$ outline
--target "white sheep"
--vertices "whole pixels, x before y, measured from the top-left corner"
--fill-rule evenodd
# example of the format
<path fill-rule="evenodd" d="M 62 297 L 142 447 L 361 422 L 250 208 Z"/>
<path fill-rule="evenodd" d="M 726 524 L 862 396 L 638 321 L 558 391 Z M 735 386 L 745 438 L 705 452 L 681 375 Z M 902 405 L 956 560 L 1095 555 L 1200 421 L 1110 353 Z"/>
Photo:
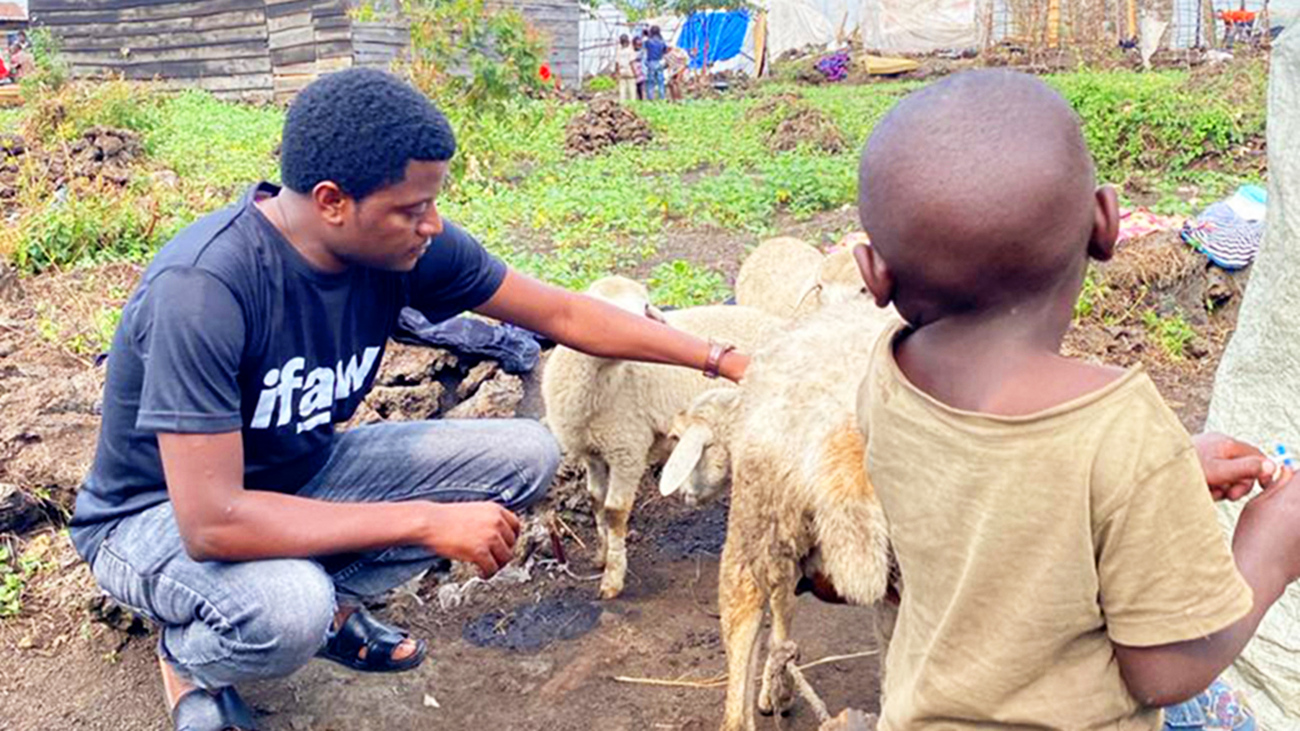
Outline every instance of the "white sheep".
<path fill-rule="evenodd" d="M 666 495 L 683 489 L 697 501 L 718 492 L 730 476 L 732 487 L 728 530 L 720 567 L 719 598 L 723 640 L 728 660 L 728 685 L 723 730 L 753 729 L 754 649 L 766 606 L 773 612 L 768 661 L 756 705 L 765 714 L 786 708 L 792 701 L 787 686 L 774 691 L 767 681 L 783 669 L 772 667 L 772 651 L 787 642 L 796 586 L 801 575 L 827 580 L 846 601 L 871 605 L 885 594 L 891 569 L 885 516 L 864 471 L 865 442 L 856 426 L 856 398 L 875 341 L 896 315 L 863 298 L 853 298 L 804 317 L 756 351 L 738 392 L 704 392 L 674 424 L 679 443 L 662 474 L 660 489 Z"/>
<path fill-rule="evenodd" d="M 823 255 L 814 247 L 798 238 L 790 237 L 778 237 L 763 241 L 745 258 L 737 275 L 735 287 L 735 296 L 737 304 L 759 308 L 784 319 L 792 318 L 823 260 Z"/>
<path fill-rule="evenodd" d="M 785 319 L 802 317 L 824 306 L 859 296 L 866 297 L 865 287 L 849 249 L 839 249 L 825 257 L 809 244 L 793 237 L 779 237 L 762 242 L 743 262 L 736 281 L 736 300 L 738 304 L 758 308 Z"/>
<path fill-rule="evenodd" d="M 611 600 L 623 591 L 627 562 L 625 545 L 629 516 L 641 478 L 649 466 L 662 461 L 668 450 L 664 439 L 675 415 L 685 409 L 696 395 L 725 383 L 688 368 L 597 358 L 560 346 L 552 353 L 543 374 L 542 389 L 549 425 L 566 453 L 584 462 L 599 538 L 597 561 L 604 569 L 599 596 Z M 780 325 L 780 320 L 762 311 L 740 306 L 706 306 L 661 313 L 649 303 L 648 293 L 643 285 L 623 277 L 608 277 L 594 283 L 587 292 L 627 310 L 666 321 L 670 325 L 703 338 L 711 338 L 749 353 Z"/>

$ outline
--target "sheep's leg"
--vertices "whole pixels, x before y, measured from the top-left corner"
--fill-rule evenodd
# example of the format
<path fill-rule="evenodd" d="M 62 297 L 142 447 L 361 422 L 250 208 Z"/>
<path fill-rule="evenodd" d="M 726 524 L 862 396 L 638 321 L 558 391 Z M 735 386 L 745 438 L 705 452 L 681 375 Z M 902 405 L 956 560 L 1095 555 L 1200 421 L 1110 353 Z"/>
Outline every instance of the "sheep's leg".
<path fill-rule="evenodd" d="M 775 672 L 786 673 L 785 668 L 773 668 L 774 660 L 780 654 L 776 651 L 788 641 L 790 626 L 793 616 L 796 597 L 794 591 L 797 579 L 794 564 L 775 569 L 768 600 L 771 611 L 771 630 L 767 651 L 767 658 L 762 678 L 762 683 L 757 702 L 758 711 L 764 715 L 771 715 L 775 712 L 786 714 L 794 704 L 794 687 L 792 682 L 779 682 L 773 687 L 772 681 Z"/>
<path fill-rule="evenodd" d="M 753 731 L 755 727 L 753 689 L 755 648 L 763 616 L 764 599 L 742 549 L 737 546 L 738 536 L 731 534 L 724 548 L 720 573 L 719 595 L 722 635 L 728 666 L 728 682 L 722 731 Z"/>
<path fill-rule="evenodd" d="M 612 470 L 604 507 L 604 513 L 608 528 L 606 559 L 600 589 L 600 598 L 609 600 L 618 597 L 624 588 L 627 566 L 626 543 L 630 513 L 632 509 L 641 475 L 636 470 L 623 468 L 615 464 Z"/>
<path fill-rule="evenodd" d="M 597 568 L 605 568 L 607 557 L 609 531 L 605 506 L 609 484 L 609 467 L 601 458 L 588 455 L 585 459 L 587 490 L 590 498 L 598 536 L 598 544 L 595 562 Z"/>

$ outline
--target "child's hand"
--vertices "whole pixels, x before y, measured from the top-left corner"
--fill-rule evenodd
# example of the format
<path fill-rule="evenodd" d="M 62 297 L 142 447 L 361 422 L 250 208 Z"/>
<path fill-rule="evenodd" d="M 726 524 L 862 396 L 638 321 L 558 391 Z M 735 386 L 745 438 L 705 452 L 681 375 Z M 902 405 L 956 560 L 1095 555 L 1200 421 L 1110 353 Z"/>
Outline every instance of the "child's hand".
<path fill-rule="evenodd" d="M 1208 432 L 1192 437 L 1209 488 L 1214 500 L 1238 500 L 1250 493 L 1257 481 L 1265 488 L 1272 487 L 1276 467 L 1260 450 L 1250 445 L 1218 433 Z M 1290 478 L 1286 475 L 1279 475 L 1279 483 Z"/>

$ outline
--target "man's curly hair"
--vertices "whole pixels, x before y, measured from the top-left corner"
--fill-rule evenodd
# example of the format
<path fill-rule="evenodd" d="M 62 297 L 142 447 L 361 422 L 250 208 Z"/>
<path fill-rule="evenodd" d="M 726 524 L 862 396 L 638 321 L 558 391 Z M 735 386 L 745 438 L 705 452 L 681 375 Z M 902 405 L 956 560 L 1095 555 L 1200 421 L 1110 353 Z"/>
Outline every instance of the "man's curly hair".
<path fill-rule="evenodd" d="M 325 75 L 303 89 L 289 108 L 283 131 L 281 165 L 282 183 L 292 191 L 307 194 L 321 181 L 334 181 L 345 194 L 359 200 L 384 187 L 402 181 L 408 161 L 448 161 L 455 153 L 455 137 L 448 121 L 427 97 L 399 78 L 379 70 L 354 68 Z"/>

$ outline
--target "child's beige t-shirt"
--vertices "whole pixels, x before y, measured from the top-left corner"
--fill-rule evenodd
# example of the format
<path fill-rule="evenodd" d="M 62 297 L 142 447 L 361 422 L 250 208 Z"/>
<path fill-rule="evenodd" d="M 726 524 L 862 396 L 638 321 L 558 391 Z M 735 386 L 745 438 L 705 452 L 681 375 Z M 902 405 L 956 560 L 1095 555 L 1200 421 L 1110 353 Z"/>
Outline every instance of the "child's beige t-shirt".
<path fill-rule="evenodd" d="M 949 408 L 908 383 L 892 356 L 896 328 L 883 334 L 859 393 L 859 421 L 868 442 L 867 472 L 883 504 L 903 580 L 901 608 L 885 665 L 881 731 L 972 729 L 1159 729 L 1161 710 L 1139 706 L 1122 681 L 1111 643 L 1148 647 L 1206 636 L 1228 626 L 1251 610 L 1253 594 L 1236 569 L 1190 438 L 1143 371 L 1135 369 L 1097 392 L 1031 416 L 997 417 Z"/>

